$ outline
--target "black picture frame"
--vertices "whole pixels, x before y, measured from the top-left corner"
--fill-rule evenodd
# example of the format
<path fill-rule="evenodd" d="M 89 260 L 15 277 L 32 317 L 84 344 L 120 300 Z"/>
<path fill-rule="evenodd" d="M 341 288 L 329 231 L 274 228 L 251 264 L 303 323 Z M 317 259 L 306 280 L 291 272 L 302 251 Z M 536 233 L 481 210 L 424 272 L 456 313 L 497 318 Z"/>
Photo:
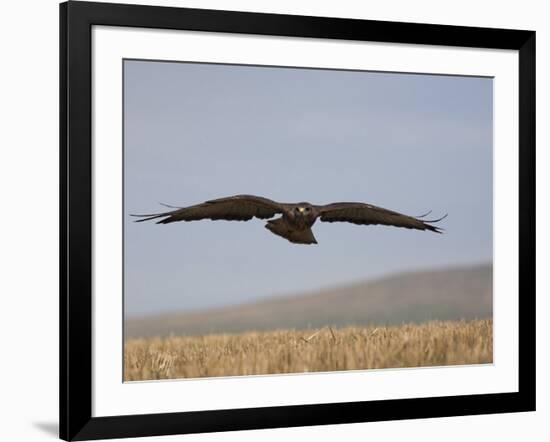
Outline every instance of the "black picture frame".
<path fill-rule="evenodd" d="M 69 1 L 60 5 L 60 341 L 60 438 L 67 440 L 82 440 L 285 427 L 527 411 L 535 410 L 535 34 L 531 31 L 299 16 Z M 93 25 L 170 29 L 384 42 L 517 50 L 519 57 L 519 293 L 519 392 L 504 393 L 258 408 L 122 416 L 92 417 L 92 139 L 91 30 Z"/>

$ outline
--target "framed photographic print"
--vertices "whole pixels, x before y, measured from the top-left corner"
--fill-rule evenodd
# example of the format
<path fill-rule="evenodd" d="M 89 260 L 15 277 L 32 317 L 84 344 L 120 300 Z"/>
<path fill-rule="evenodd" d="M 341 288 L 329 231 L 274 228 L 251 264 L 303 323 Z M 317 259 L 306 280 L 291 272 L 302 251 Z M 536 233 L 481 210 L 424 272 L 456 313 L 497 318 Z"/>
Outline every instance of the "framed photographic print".
<path fill-rule="evenodd" d="M 60 6 L 61 263 L 60 268 L 60 438 L 76 440 L 329 424 L 535 410 L 535 32 L 528 31 L 68 1 Z"/>

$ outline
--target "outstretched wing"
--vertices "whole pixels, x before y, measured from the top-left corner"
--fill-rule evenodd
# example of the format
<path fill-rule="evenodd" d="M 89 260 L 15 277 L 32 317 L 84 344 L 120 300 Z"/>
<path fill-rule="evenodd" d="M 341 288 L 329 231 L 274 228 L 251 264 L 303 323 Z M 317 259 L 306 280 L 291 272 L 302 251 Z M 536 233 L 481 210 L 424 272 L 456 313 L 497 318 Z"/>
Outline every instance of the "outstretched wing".
<path fill-rule="evenodd" d="M 441 233 L 442 229 L 430 224 L 440 221 L 448 215 L 446 215 L 439 219 L 431 220 L 424 220 L 419 217 L 413 217 L 372 205 L 363 203 L 347 202 L 342 202 L 321 206 L 315 206 L 321 221 L 328 222 L 348 222 L 363 225 L 376 225 L 376 224 L 400 227 L 412 229 L 434 231 L 432 232 Z"/>
<path fill-rule="evenodd" d="M 247 221 L 255 217 L 262 219 L 272 218 L 276 214 L 282 212 L 283 208 L 279 203 L 266 198 L 249 195 L 238 195 L 234 196 L 212 200 L 196 205 L 188 207 L 177 208 L 177 210 L 162 213 L 143 215 L 130 215 L 143 218 L 136 221 L 139 222 L 161 218 L 156 224 L 163 224 L 181 221 L 192 221 L 205 219 L 218 220 L 241 221 Z"/>

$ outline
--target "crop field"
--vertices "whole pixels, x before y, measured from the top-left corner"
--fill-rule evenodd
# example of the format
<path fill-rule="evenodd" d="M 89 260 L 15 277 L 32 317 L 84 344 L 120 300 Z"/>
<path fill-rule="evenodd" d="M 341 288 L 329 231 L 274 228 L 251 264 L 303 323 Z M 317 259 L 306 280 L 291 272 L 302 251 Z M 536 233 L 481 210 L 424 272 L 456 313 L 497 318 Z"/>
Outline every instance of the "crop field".
<path fill-rule="evenodd" d="M 199 336 L 173 336 L 162 338 L 130 339 L 125 342 L 124 381 L 292 373 L 431 366 L 492 363 L 493 349 L 492 320 L 486 320 L 432 322 L 394 326 L 344 327 L 340 328 L 328 327 L 306 330 L 280 330 L 264 332 L 248 332 L 237 334 L 222 334 Z"/>

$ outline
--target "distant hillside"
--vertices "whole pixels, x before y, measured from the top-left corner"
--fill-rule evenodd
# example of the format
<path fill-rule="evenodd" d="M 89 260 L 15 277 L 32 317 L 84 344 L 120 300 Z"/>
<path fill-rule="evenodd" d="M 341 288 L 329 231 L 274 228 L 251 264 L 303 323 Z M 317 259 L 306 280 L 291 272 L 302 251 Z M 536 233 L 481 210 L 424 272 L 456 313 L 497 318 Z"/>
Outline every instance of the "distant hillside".
<path fill-rule="evenodd" d="M 337 326 L 373 324 L 398 324 L 404 322 L 422 322 L 435 319 L 446 320 L 485 318 L 492 318 L 492 265 L 481 265 L 473 267 L 464 267 L 400 274 L 372 281 L 293 296 L 279 297 L 248 304 L 190 313 L 177 313 L 127 320 L 125 324 L 126 338 L 174 335 L 191 335 L 215 333 L 294 328 L 299 329 L 329 325 Z"/>

